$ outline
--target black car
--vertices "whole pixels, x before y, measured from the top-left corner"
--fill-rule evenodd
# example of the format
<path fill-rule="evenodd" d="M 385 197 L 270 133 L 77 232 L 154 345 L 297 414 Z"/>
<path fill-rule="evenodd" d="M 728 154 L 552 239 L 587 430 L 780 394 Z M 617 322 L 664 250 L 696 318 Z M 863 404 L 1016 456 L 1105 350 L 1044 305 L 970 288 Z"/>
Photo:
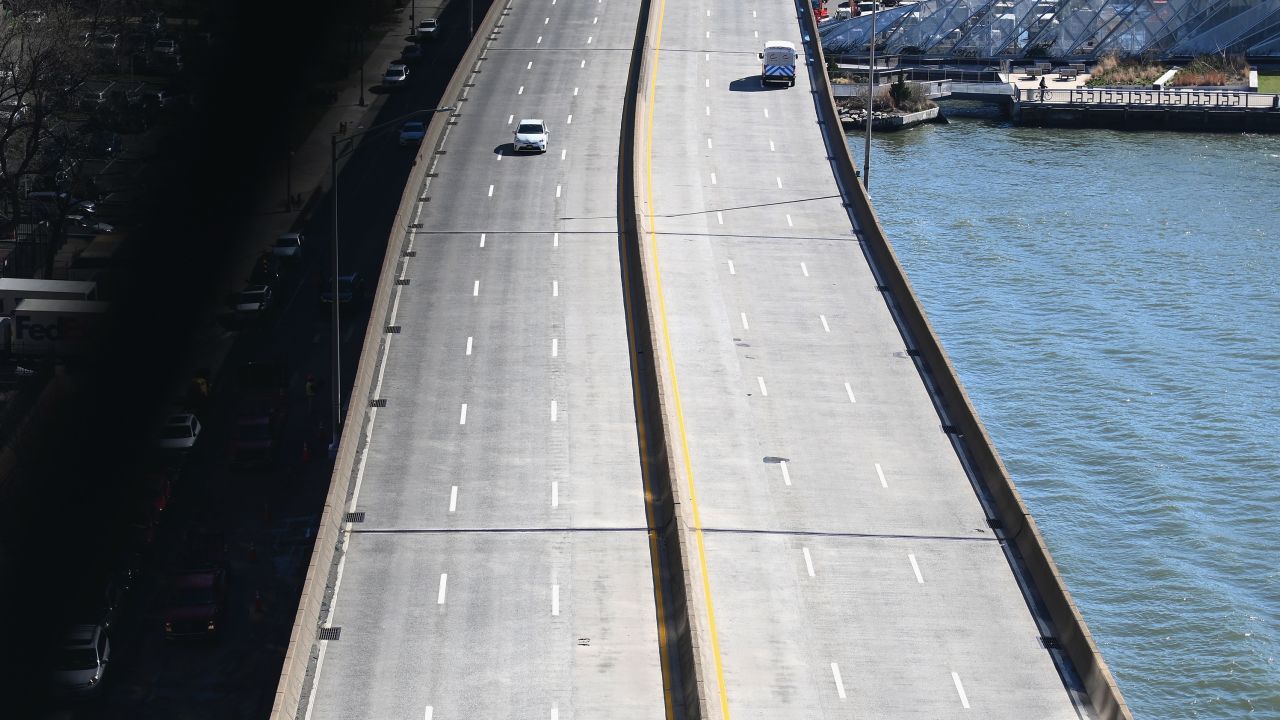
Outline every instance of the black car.
<path fill-rule="evenodd" d="M 367 293 L 363 276 L 356 272 L 338 276 L 336 297 L 340 305 L 355 302 L 362 302 L 367 299 Z M 334 279 L 330 277 L 323 281 L 320 287 L 320 301 L 325 304 L 332 303 L 335 297 Z"/>
<path fill-rule="evenodd" d="M 279 259 L 272 252 L 268 251 L 261 254 L 254 266 L 248 279 L 248 285 L 274 287 L 279 280 L 281 267 Z"/>

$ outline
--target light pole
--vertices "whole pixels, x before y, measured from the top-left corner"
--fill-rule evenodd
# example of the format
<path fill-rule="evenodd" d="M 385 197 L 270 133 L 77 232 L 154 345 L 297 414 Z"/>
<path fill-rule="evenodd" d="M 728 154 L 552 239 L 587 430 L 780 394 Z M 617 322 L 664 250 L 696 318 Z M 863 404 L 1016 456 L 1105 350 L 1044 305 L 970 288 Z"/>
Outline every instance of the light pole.
<path fill-rule="evenodd" d="M 879 2 L 872 2 L 873 6 L 870 27 L 868 94 L 865 134 L 865 140 L 864 161 L 862 175 L 864 189 L 869 191 L 870 159 L 874 101 L 875 79 L 875 69 L 876 21 Z"/>
<path fill-rule="evenodd" d="M 365 89 L 365 80 L 364 69 L 366 60 L 363 56 L 363 48 L 364 38 L 362 32 L 358 40 L 357 61 L 359 63 L 360 75 L 360 92 L 358 106 L 363 107 L 366 105 L 364 93 Z"/>
<path fill-rule="evenodd" d="M 332 284 L 331 288 L 332 354 L 332 427 L 329 451 L 331 456 L 336 454 L 339 440 L 341 417 L 340 307 L 339 282 L 340 271 L 339 266 L 339 202 L 337 168 L 339 135 L 334 134 L 331 138 L 332 227 Z M 357 137 L 380 131 L 414 117 L 455 110 L 455 105 L 438 108 L 419 110 L 360 131 L 343 135 L 344 139 L 353 140 Z"/>
<path fill-rule="evenodd" d="M 411 10 L 410 25 L 409 30 L 412 35 L 416 35 L 416 1 L 411 3 Z"/>
<path fill-rule="evenodd" d="M 469 0 L 468 4 L 469 30 L 469 37 L 474 37 L 474 0 Z"/>

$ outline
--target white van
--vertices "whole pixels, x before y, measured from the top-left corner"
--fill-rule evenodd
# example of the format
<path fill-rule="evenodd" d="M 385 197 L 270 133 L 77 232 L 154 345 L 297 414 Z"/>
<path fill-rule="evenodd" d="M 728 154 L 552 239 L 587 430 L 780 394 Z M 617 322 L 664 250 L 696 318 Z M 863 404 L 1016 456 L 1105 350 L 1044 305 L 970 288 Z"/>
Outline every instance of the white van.
<path fill-rule="evenodd" d="M 18 303 L 25 299 L 76 300 L 87 301 L 97 300 L 96 282 L 18 278 L 0 278 L 0 315 L 10 315 Z"/>
<path fill-rule="evenodd" d="M 761 78 L 762 84 L 776 83 L 794 86 L 795 82 L 797 52 L 794 44 L 787 41 L 771 40 L 766 42 L 764 50 L 758 55 L 762 62 Z"/>

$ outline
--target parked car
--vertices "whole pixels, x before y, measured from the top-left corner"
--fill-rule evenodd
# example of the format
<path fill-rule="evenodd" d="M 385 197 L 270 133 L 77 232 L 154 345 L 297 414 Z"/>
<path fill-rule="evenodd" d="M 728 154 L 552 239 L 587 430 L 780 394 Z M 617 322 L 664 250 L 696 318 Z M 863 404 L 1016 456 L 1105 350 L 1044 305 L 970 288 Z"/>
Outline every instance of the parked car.
<path fill-rule="evenodd" d="M 384 74 L 382 82 L 383 85 L 390 88 L 399 87 L 406 83 L 409 75 L 409 68 L 405 65 L 401 63 L 393 63 L 387 69 Z"/>
<path fill-rule="evenodd" d="M 400 58 L 402 63 L 408 64 L 412 63 L 416 63 L 422 60 L 425 55 L 423 48 L 415 44 L 411 44 L 402 49 Z"/>
<path fill-rule="evenodd" d="M 416 30 L 416 37 L 423 39 L 432 39 L 438 36 L 439 32 L 439 24 L 437 19 L 432 18 L 420 21 Z"/>
<path fill-rule="evenodd" d="M 426 128 L 425 122 L 421 121 L 408 121 L 402 126 L 399 136 L 399 145 L 403 147 L 410 146 L 416 146 L 420 144 L 425 136 Z"/>
<path fill-rule="evenodd" d="M 110 81 L 86 81 L 78 88 L 78 108 L 84 112 L 94 112 L 108 103 L 115 83 Z"/>
<path fill-rule="evenodd" d="M 232 443 L 231 464 L 235 469 L 244 469 L 273 466 L 275 459 L 276 441 L 278 431 L 275 414 L 245 414 L 237 420 Z"/>
<path fill-rule="evenodd" d="M 346 304 L 356 301 L 364 301 L 366 293 L 363 277 L 358 273 L 351 273 L 337 277 L 337 301 L 341 304 Z M 333 277 L 330 277 L 323 282 L 320 289 L 320 299 L 322 303 L 333 303 L 335 297 Z"/>
<path fill-rule="evenodd" d="M 100 625 L 85 624 L 72 626 L 61 637 L 53 658 L 51 670 L 51 680 L 56 690 L 67 693 L 90 693 L 100 689 L 110 658 L 110 645 L 105 628 Z"/>
<path fill-rule="evenodd" d="M 528 151 L 546 153 L 549 131 L 543 119 L 522 119 L 514 132 L 513 149 L 516 152 Z"/>
<path fill-rule="evenodd" d="M 168 38 L 157 39 L 152 47 L 152 52 L 158 55 L 173 56 L 180 55 L 180 46 L 176 40 Z"/>
<path fill-rule="evenodd" d="M 193 447 L 197 441 L 201 430 L 201 425 L 199 421 L 193 414 L 187 413 L 170 415 L 162 426 L 158 445 L 161 449 L 174 450 L 187 450 Z"/>
<path fill-rule="evenodd" d="M 166 639 L 172 640 L 186 638 L 207 638 L 216 637 L 220 630 L 221 617 L 225 600 L 225 571 L 221 569 L 203 569 L 176 573 L 170 578 L 169 596 L 164 613 L 164 631 Z"/>
<path fill-rule="evenodd" d="M 253 285 L 262 285 L 274 287 L 279 280 L 280 270 L 280 258 L 271 251 L 264 251 L 259 257 L 252 270 L 247 283 Z"/>
<path fill-rule="evenodd" d="M 298 262 L 302 260 L 305 241 L 304 234 L 299 232 L 291 232 L 280 235 L 275 241 L 271 251 L 274 256 L 290 262 Z"/>
<path fill-rule="evenodd" d="M 272 289 L 265 285 L 249 285 L 234 297 L 234 310 L 243 317 L 259 317 L 269 309 L 272 301 Z"/>

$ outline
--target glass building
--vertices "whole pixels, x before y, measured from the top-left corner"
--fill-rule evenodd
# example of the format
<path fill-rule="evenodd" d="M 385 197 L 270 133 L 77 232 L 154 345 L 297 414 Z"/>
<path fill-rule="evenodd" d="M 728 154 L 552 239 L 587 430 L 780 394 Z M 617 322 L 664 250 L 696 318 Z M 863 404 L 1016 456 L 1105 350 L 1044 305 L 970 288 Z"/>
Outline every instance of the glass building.
<path fill-rule="evenodd" d="M 962 58 L 1094 58 L 1110 54 L 1180 57 L 1214 53 L 1244 54 L 1252 58 L 1280 57 L 1280 0 L 922 0 L 884 9 L 877 13 L 875 33 L 877 52 Z M 871 16 L 867 13 L 857 17 L 828 21 L 819 26 L 823 48 L 830 53 L 865 54 L 870 44 Z"/>

